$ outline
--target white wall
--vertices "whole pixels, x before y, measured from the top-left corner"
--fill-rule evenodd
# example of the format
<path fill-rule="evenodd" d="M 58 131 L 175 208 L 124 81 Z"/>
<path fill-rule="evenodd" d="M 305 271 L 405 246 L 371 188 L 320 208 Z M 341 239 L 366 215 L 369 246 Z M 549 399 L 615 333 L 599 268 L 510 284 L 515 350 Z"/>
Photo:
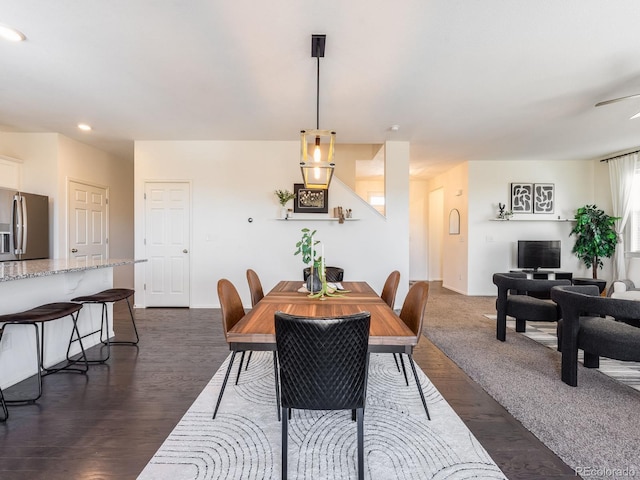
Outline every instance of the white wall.
<path fill-rule="evenodd" d="M 410 268 L 409 272 L 411 280 L 429 280 L 429 260 L 427 256 L 429 241 L 429 232 L 428 223 L 429 213 L 428 182 L 425 180 L 410 180 L 410 186 L 409 190 L 410 196 L 409 208 L 410 222 L 410 232 L 409 236 L 410 248 Z"/>
<path fill-rule="evenodd" d="M 387 161 L 395 165 L 386 173 L 387 217 L 383 218 L 339 180 L 334 179 L 329 192 L 329 212 L 336 206 L 353 209 L 353 217 L 360 220 L 342 223 L 325 221 L 278 221 L 280 207 L 273 192 L 277 189 L 292 189 L 294 183 L 301 183 L 299 164 L 299 142 L 240 141 L 234 142 L 212 141 L 138 141 L 135 145 L 135 258 L 144 258 L 144 184 L 148 181 L 190 181 L 192 188 L 192 225 L 190 255 L 191 307 L 219 307 L 216 289 L 217 279 L 228 278 L 236 285 L 246 306 L 251 305 L 245 274 L 247 268 L 255 269 L 267 292 L 281 279 L 302 279 L 303 264 L 300 257 L 293 255 L 303 227 L 317 229 L 317 238 L 324 243 L 327 263 L 345 268 L 345 280 L 365 280 L 379 293 L 388 274 L 393 270 L 399 270 L 403 279 L 398 291 L 397 306 L 402 302 L 408 289 L 409 269 L 409 228 L 408 197 L 409 145 L 404 142 L 390 142 L 386 145 Z M 142 291 L 146 264 L 136 265 L 136 291 Z M 136 305 L 145 306 L 138 297 Z"/>
<path fill-rule="evenodd" d="M 442 279 L 444 287 L 460 293 L 467 293 L 467 289 L 469 270 L 467 257 L 468 253 L 468 229 L 469 217 L 468 204 L 469 200 L 468 183 L 468 163 L 463 163 L 429 181 L 429 188 L 431 192 L 441 188 L 443 192 L 443 216 L 437 220 L 442 221 L 442 225 L 430 227 L 431 228 L 442 228 L 442 250 L 443 254 L 442 271 Z M 452 209 L 457 209 L 460 216 L 460 233 L 456 235 L 449 235 L 449 217 Z"/>
<path fill-rule="evenodd" d="M 110 196 L 110 258 L 133 258 L 133 164 L 95 148 L 56 133 L 14 133 L 0 132 L 0 154 L 22 160 L 22 190 L 49 196 L 50 208 L 50 236 L 52 240 L 50 250 L 50 258 L 67 258 L 67 234 L 66 230 L 67 218 L 66 187 L 69 179 L 97 184 L 108 188 Z M 133 287 L 133 266 L 114 268 L 114 284 L 125 287 Z"/>
<path fill-rule="evenodd" d="M 516 268 L 516 244 L 519 239 L 537 239 L 562 240 L 561 270 L 572 272 L 576 276 L 590 277 L 590 273 L 571 252 L 575 239 L 569 236 L 573 223 L 550 221 L 559 217 L 573 219 L 577 207 L 594 202 L 601 208 L 610 212 L 611 206 L 607 166 L 595 161 L 483 161 L 468 163 L 469 192 L 468 235 L 469 240 L 468 285 L 466 293 L 470 295 L 495 295 L 495 288 L 491 280 L 492 274 Z M 535 214 L 514 216 L 514 220 L 502 222 L 490 221 L 497 216 L 498 203 L 510 204 L 510 182 L 537 183 L 554 183 L 556 196 L 555 213 L 547 215 Z M 598 277 L 607 279 L 610 274 L 610 261 L 605 261 L 606 268 Z M 515 221 L 526 218 L 531 221 Z"/>
<path fill-rule="evenodd" d="M 57 216 L 67 224 L 68 206 L 66 201 L 68 180 L 79 181 L 107 188 L 109 203 L 109 258 L 133 258 L 134 251 L 133 244 L 133 165 L 130 161 L 121 159 L 92 147 L 60 135 L 58 144 L 59 156 L 58 198 L 66 200 L 57 203 Z M 116 267 L 113 274 L 115 287 L 132 288 L 134 284 L 134 265 Z M 68 231 L 58 231 L 56 258 L 66 258 L 68 254 Z"/>

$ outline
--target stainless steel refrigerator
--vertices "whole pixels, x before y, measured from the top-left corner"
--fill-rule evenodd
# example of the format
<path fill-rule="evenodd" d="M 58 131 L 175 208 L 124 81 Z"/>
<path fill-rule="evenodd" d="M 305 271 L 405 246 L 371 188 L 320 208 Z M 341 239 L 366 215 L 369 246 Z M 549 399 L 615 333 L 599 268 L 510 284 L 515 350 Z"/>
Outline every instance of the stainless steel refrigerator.
<path fill-rule="evenodd" d="M 33 194 L 7 189 L 0 189 L 0 261 L 38 259 L 49 258 L 49 201 L 47 196 Z"/>

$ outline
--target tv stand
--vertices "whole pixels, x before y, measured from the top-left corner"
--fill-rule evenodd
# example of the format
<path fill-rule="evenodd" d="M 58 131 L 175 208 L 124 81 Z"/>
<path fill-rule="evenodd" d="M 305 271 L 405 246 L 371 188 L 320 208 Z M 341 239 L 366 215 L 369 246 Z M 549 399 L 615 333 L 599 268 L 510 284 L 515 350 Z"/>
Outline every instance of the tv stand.
<path fill-rule="evenodd" d="M 527 269 L 525 270 L 511 270 L 512 273 L 516 272 L 525 273 L 529 279 L 541 279 L 558 280 L 565 279 L 572 280 L 572 273 L 568 272 L 548 270 L 535 270 Z"/>

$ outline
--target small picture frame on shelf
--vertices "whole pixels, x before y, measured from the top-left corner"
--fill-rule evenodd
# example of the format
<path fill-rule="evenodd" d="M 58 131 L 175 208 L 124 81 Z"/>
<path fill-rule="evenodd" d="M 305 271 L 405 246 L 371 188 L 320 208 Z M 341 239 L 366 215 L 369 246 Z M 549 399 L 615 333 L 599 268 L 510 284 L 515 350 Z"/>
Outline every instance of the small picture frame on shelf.
<path fill-rule="evenodd" d="M 294 200 L 294 213 L 328 213 L 328 189 L 313 189 L 305 188 L 303 184 L 294 184 L 294 192 L 296 196 Z"/>

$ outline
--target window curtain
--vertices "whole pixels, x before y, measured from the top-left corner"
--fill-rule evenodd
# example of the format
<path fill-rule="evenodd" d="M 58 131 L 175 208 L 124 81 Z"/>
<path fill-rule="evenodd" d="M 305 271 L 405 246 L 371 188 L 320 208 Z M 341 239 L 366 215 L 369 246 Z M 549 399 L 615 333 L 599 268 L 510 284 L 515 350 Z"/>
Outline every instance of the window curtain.
<path fill-rule="evenodd" d="M 625 255 L 624 238 L 623 234 L 631 209 L 631 197 L 638 154 L 638 152 L 627 154 L 608 161 L 610 184 L 612 196 L 613 216 L 620 218 L 615 223 L 615 228 L 618 235 L 618 243 L 614 254 L 613 271 L 613 279 L 626 279 Z"/>

